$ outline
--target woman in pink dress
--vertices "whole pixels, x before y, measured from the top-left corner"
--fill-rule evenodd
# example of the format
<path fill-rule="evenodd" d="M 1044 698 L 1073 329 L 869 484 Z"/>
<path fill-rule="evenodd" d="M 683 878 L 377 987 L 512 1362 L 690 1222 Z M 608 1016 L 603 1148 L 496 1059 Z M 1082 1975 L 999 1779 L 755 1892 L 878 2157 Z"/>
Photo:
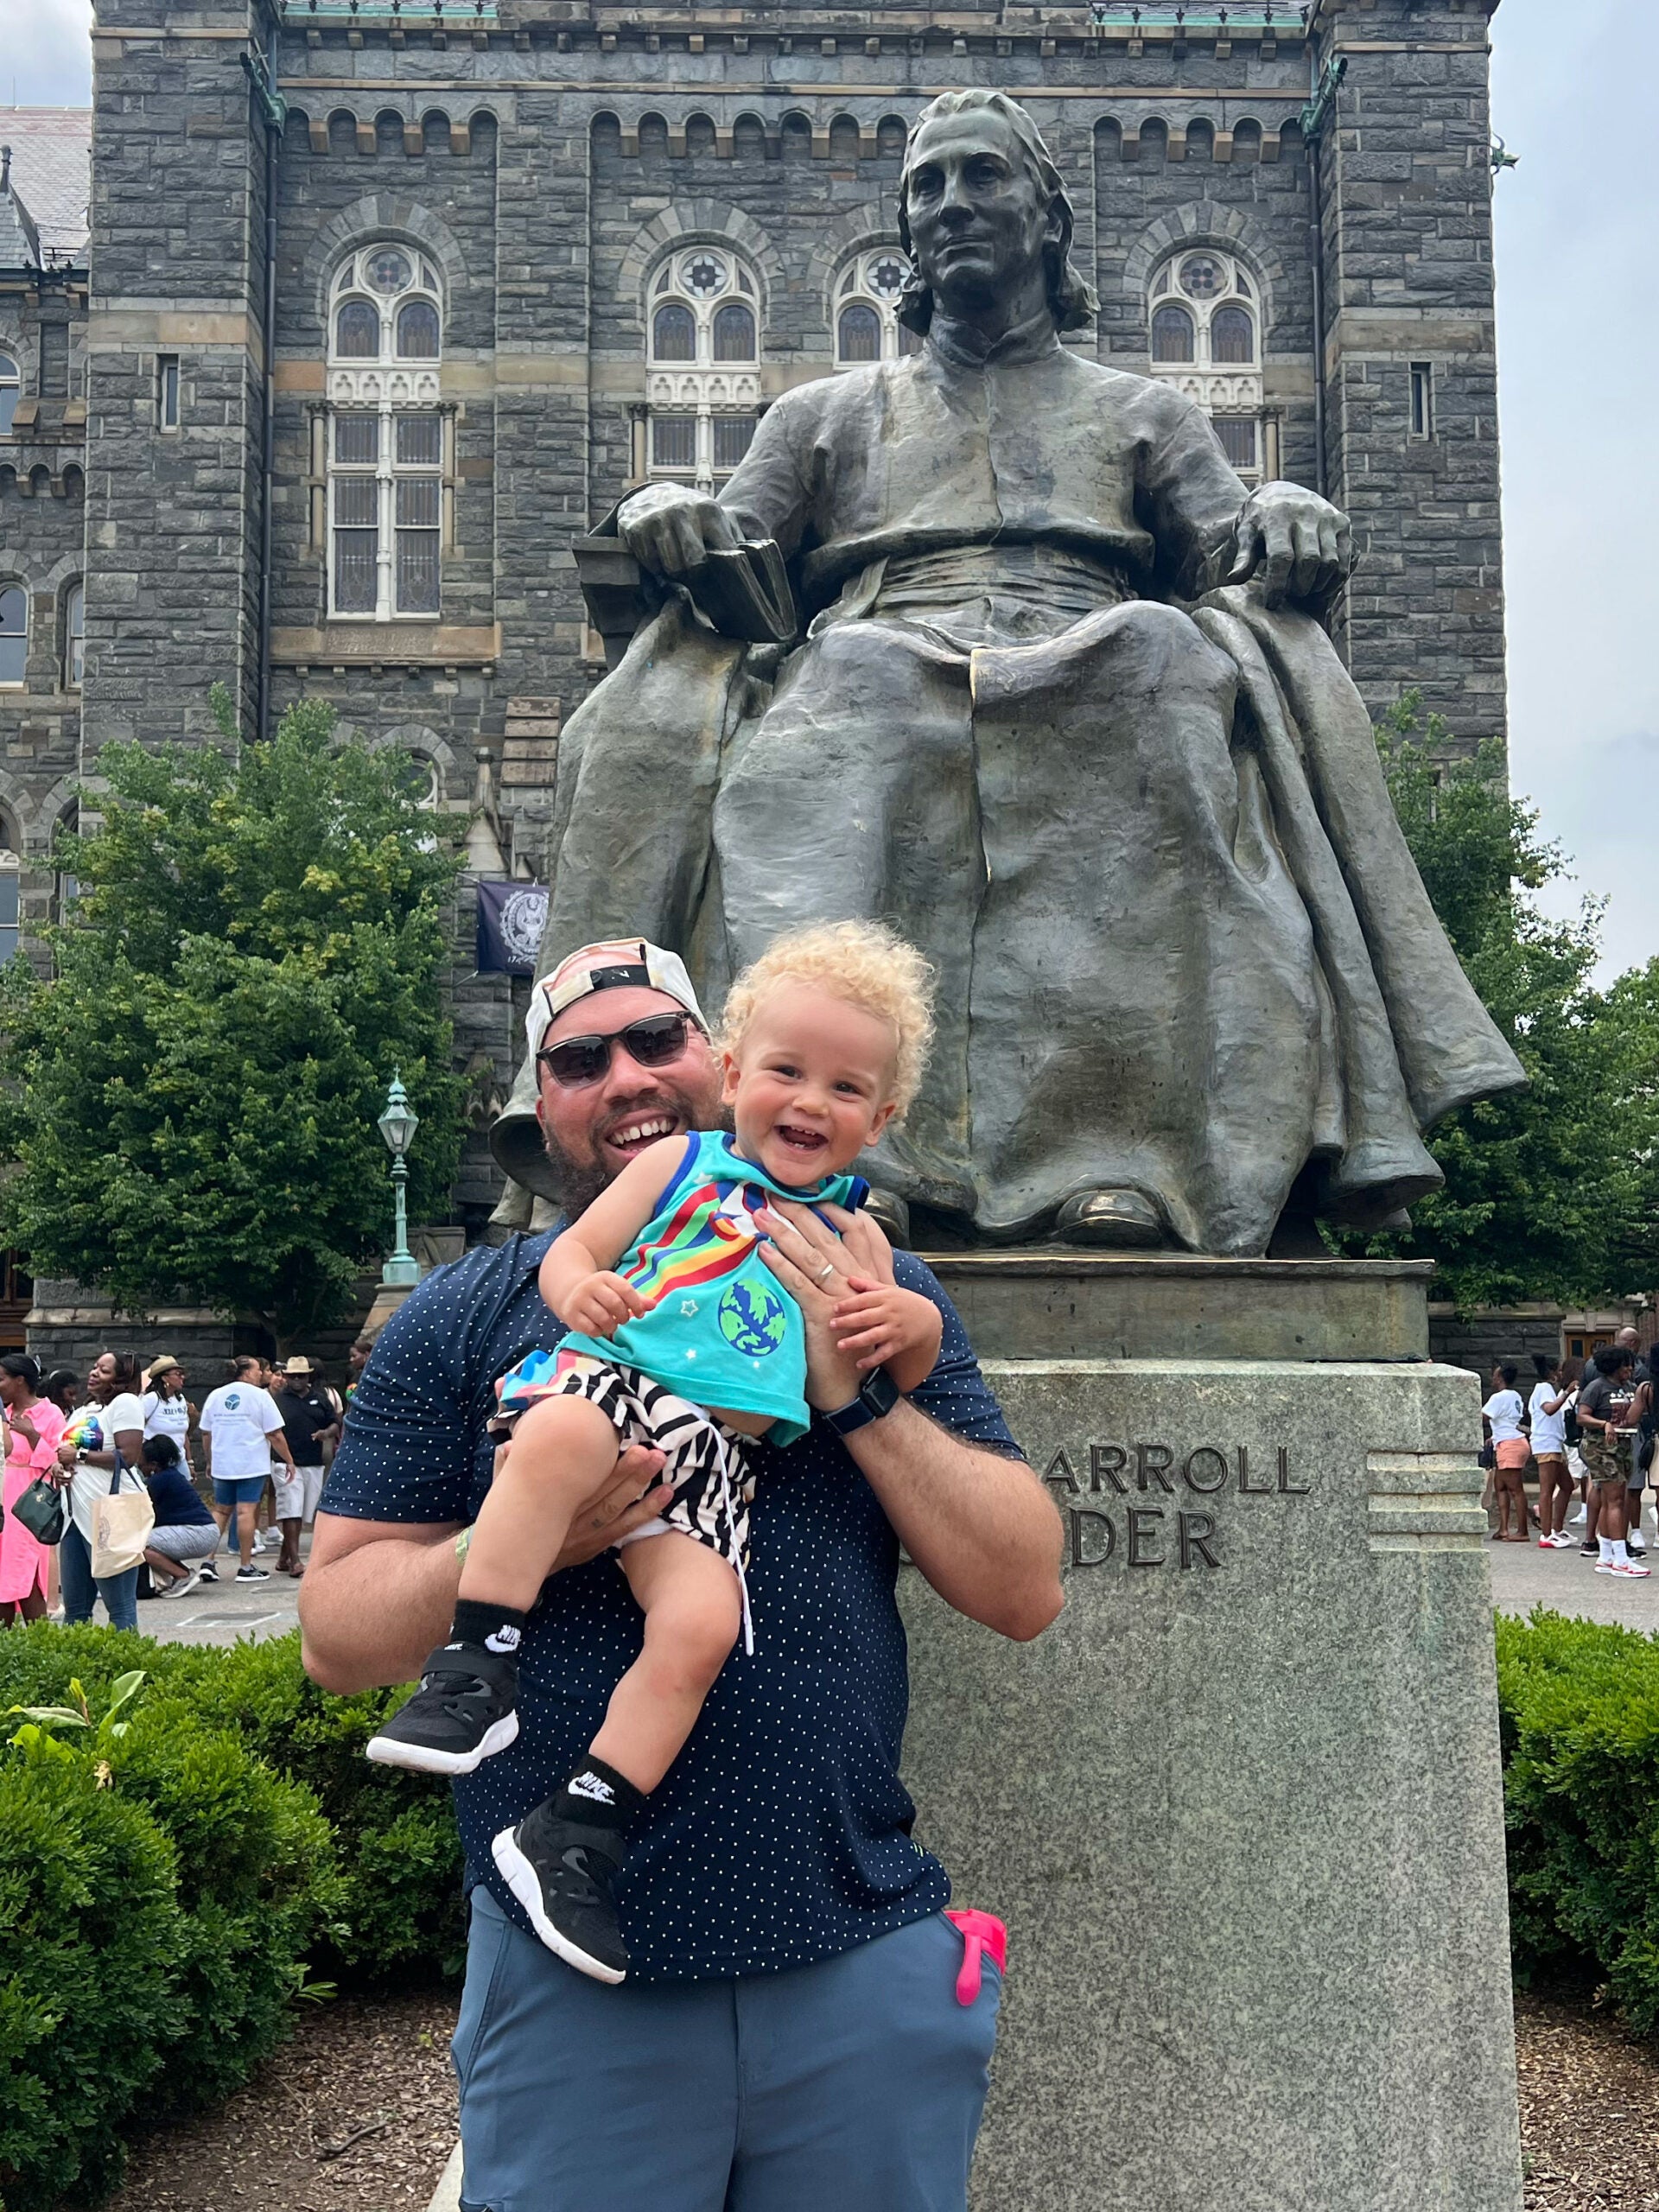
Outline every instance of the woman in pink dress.
<path fill-rule="evenodd" d="M 37 1362 L 27 1352 L 0 1355 L 0 1398 L 10 1447 L 3 1471 L 3 1517 L 0 1519 L 0 1625 L 45 1617 L 50 1554 L 15 1517 L 11 1509 L 19 1497 L 41 1474 L 56 1470 L 56 1447 L 65 1425 L 66 1414 L 41 1392 L 41 1372 Z"/>

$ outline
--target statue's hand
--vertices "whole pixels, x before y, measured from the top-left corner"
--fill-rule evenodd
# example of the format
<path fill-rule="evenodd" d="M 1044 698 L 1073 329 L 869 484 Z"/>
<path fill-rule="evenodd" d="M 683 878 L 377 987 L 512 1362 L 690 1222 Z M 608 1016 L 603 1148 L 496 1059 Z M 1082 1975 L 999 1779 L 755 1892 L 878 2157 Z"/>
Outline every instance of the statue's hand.
<path fill-rule="evenodd" d="M 677 581 L 701 565 L 712 550 L 740 548 L 745 541 L 715 499 L 681 485 L 652 486 L 629 498 L 620 510 L 616 522 L 621 539 L 641 565 L 659 575 Z"/>
<path fill-rule="evenodd" d="M 1239 584 L 1261 573 L 1266 605 L 1275 609 L 1287 599 L 1296 601 L 1317 601 L 1335 592 L 1351 573 L 1354 559 L 1348 518 L 1323 498 L 1302 486 L 1281 481 L 1263 485 L 1253 493 L 1241 513 L 1235 532 L 1235 559 L 1225 582 Z"/>

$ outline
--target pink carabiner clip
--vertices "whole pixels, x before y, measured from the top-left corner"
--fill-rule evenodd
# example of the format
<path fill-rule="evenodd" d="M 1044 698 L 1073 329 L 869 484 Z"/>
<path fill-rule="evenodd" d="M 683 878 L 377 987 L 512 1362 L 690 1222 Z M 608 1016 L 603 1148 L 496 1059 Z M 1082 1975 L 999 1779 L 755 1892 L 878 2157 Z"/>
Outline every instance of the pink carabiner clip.
<path fill-rule="evenodd" d="M 1006 1969 L 1007 1933 L 1005 1924 L 995 1915 L 972 1909 L 948 1910 L 944 1916 L 958 1928 L 964 1939 L 964 1959 L 956 1983 L 957 2000 L 963 2006 L 972 2006 L 980 1993 L 982 1980 L 982 1957 L 988 1953 L 1001 1974 Z"/>

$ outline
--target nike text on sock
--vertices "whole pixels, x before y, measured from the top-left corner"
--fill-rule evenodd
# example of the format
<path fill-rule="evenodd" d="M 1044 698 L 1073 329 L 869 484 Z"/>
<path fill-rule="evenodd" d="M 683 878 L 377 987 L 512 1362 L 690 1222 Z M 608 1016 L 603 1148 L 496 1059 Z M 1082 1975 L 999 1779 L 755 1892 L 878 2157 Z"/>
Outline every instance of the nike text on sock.
<path fill-rule="evenodd" d="M 557 1795 L 555 1804 L 560 1816 L 623 1829 L 643 1810 L 646 1801 L 644 1794 L 617 1770 L 590 1754 L 575 1770 Z"/>
<path fill-rule="evenodd" d="M 526 1621 L 526 1613 L 495 1602 L 465 1599 L 457 1599 L 450 1641 L 484 1649 L 498 1656 L 511 1656 L 518 1652 Z"/>

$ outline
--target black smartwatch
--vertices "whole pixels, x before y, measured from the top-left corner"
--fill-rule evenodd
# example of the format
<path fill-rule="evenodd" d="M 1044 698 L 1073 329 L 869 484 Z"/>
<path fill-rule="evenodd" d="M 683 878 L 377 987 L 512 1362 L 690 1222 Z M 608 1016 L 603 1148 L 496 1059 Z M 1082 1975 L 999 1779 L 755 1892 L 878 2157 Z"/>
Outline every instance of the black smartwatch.
<path fill-rule="evenodd" d="M 877 1367 L 865 1378 L 855 1398 L 843 1408 L 824 1414 L 829 1426 L 839 1434 L 847 1435 L 889 1414 L 899 1400 L 901 1393 L 885 1367 Z"/>

